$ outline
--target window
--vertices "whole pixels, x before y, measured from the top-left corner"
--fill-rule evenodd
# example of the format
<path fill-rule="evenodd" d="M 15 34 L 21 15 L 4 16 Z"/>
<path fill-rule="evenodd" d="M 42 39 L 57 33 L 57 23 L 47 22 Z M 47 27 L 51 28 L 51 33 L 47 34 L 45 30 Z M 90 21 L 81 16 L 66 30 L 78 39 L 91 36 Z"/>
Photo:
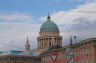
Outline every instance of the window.
<path fill-rule="evenodd" d="M 86 54 L 88 54 L 88 49 L 86 49 Z"/>
<path fill-rule="evenodd" d="M 84 55 L 83 48 L 82 50 L 82 55 Z"/>
<path fill-rule="evenodd" d="M 93 63 L 93 61 L 94 60 L 90 59 L 90 63 Z"/>
<path fill-rule="evenodd" d="M 82 60 L 82 63 L 84 63 L 84 60 Z"/>
<path fill-rule="evenodd" d="M 92 54 L 92 48 L 90 48 L 90 54 Z"/>

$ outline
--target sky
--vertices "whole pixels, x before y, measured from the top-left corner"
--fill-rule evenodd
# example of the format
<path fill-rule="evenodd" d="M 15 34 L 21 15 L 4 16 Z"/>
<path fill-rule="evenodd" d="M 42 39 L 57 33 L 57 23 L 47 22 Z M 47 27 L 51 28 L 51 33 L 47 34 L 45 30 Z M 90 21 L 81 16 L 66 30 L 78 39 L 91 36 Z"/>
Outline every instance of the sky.
<path fill-rule="evenodd" d="M 91 38 L 96 38 L 96 5 L 96 0 L 0 0 L 0 51 L 5 50 L 23 50 L 25 49 L 25 45 L 27 37 L 27 35 L 31 46 L 31 49 L 36 49 L 37 47 L 37 38 L 39 35 L 40 28 L 43 23 L 48 19 L 46 19 L 49 11 L 50 17 L 51 15 L 51 20 L 56 23 L 59 28 L 60 32 L 60 34 L 63 38 L 63 40 L 62 42 L 63 46 L 66 46 L 68 43 L 69 45 L 70 37 L 71 34 L 74 43 L 74 36 L 77 36 L 77 42 Z M 81 11 L 83 12 L 78 12 Z"/>

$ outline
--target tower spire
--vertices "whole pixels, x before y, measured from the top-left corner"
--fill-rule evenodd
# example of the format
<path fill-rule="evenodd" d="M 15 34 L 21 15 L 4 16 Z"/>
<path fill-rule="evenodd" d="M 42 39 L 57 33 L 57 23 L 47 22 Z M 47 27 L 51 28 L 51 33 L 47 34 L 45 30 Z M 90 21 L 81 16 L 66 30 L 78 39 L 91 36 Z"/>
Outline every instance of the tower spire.
<path fill-rule="evenodd" d="M 48 15 L 47 20 L 50 20 L 51 19 L 48 11 Z"/>
<path fill-rule="evenodd" d="M 29 42 L 28 37 L 27 35 L 26 45 L 25 46 L 25 50 L 28 51 L 30 50 L 30 46 Z"/>
<path fill-rule="evenodd" d="M 27 38 L 26 43 L 28 40 L 28 35 Z"/>

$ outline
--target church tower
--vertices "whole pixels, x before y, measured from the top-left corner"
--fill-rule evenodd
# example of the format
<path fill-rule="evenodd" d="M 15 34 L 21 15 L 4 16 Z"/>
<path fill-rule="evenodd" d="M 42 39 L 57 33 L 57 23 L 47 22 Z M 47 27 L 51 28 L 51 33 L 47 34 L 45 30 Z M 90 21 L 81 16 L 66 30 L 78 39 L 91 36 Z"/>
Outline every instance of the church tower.
<path fill-rule="evenodd" d="M 38 38 L 37 36 L 38 45 L 38 49 L 48 49 L 53 46 L 55 45 L 59 45 L 62 46 L 62 36 L 59 35 L 60 33 L 57 25 L 52 21 L 51 22 L 51 18 L 49 14 L 48 13 L 47 21 L 44 23 L 43 24 L 40 29 L 39 36 Z"/>
<path fill-rule="evenodd" d="M 28 37 L 27 35 L 26 45 L 25 46 L 25 50 L 28 51 L 30 50 L 30 46 L 29 42 Z"/>

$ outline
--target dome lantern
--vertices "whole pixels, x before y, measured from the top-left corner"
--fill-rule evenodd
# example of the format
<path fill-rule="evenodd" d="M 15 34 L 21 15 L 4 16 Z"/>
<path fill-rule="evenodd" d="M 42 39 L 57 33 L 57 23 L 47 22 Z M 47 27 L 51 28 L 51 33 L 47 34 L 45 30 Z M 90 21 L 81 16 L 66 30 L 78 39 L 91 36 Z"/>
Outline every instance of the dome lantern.
<path fill-rule="evenodd" d="M 51 19 L 49 13 L 48 14 L 47 20 L 49 21 Z"/>

